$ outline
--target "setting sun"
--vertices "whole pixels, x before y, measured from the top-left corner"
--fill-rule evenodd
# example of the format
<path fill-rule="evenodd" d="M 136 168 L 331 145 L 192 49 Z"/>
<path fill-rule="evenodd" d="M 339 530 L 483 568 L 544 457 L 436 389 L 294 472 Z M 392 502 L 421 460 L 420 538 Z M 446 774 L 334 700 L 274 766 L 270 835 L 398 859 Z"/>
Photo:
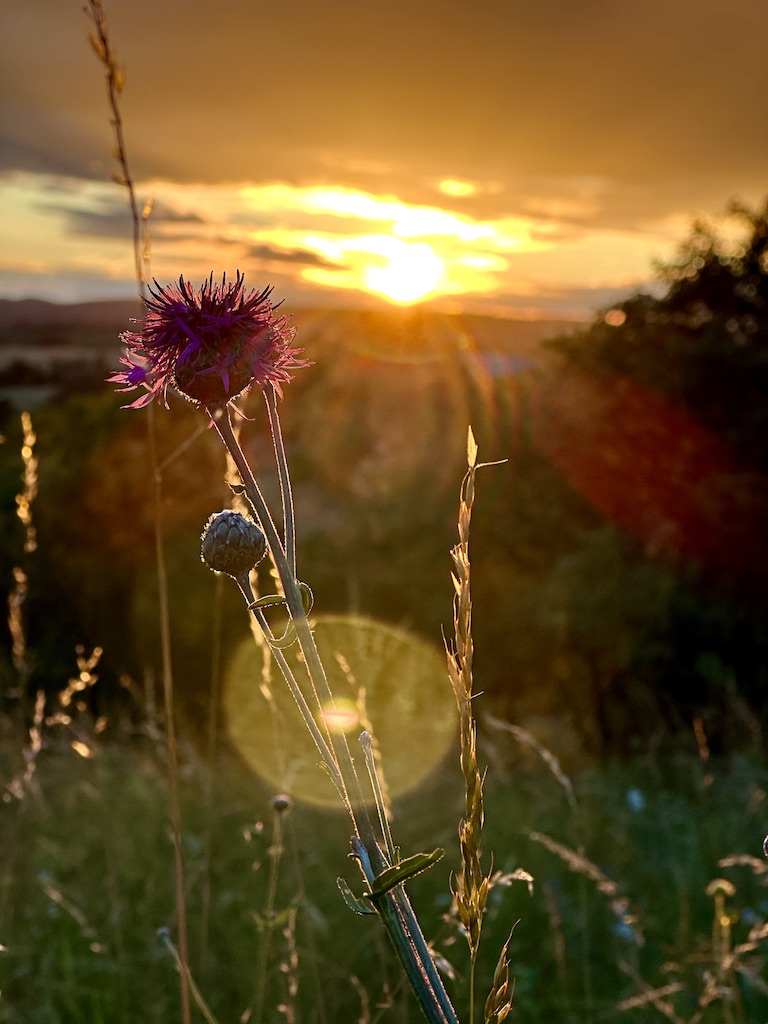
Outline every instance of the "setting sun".
<path fill-rule="evenodd" d="M 384 266 L 369 266 L 363 273 L 364 284 L 367 290 L 382 295 L 395 302 L 406 304 L 418 301 L 437 289 L 444 275 L 445 267 L 444 263 L 427 243 L 404 243 L 395 239 L 389 239 L 388 251 L 383 253 L 387 261 Z"/>

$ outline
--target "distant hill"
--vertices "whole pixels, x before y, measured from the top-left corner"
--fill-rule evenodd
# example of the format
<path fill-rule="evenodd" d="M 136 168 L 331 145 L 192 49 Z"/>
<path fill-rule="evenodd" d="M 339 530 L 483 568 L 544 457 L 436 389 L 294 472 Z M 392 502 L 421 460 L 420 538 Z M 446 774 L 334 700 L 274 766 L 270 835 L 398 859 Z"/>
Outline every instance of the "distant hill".
<path fill-rule="evenodd" d="M 129 318 L 139 316 L 141 312 L 140 302 L 131 300 L 98 301 L 72 304 L 62 304 L 33 299 L 17 300 L 0 299 L 0 333 L 20 326 L 80 325 L 108 325 L 127 322 Z"/>
<path fill-rule="evenodd" d="M 574 329 L 572 320 L 515 320 L 481 316 L 439 313 L 426 307 L 384 308 L 375 310 L 291 309 L 291 321 L 297 331 L 299 345 L 305 348 L 309 359 L 319 362 L 331 353 L 353 352 L 378 362 L 412 363 L 479 356 L 492 376 L 515 374 L 541 359 L 543 341 Z M 37 300 L 0 300 L 0 397 L 17 407 L 32 403 L 30 388 L 37 388 L 35 404 L 46 404 L 53 389 L 100 388 L 107 374 L 119 366 L 121 333 L 143 315 L 140 303 L 127 300 L 90 302 L 66 305 Z"/>
<path fill-rule="evenodd" d="M 489 351 L 503 351 L 528 349 L 555 335 L 573 330 L 574 321 L 557 319 L 523 320 L 456 314 L 441 314 L 422 307 L 393 307 L 384 311 L 297 308 L 291 310 L 292 321 L 299 330 L 310 323 L 320 334 L 327 330 L 335 339 L 349 329 L 357 333 L 362 329 L 370 329 L 379 334 L 385 324 L 391 329 L 408 330 L 415 326 L 420 332 L 427 324 L 430 335 L 439 324 L 458 334 L 465 334 L 471 343 Z M 70 304 L 62 304 L 33 299 L 17 300 L 0 299 L 0 343 L 12 342 L 11 333 L 21 328 L 27 342 L 50 344 L 51 328 L 63 328 L 58 344 L 70 342 L 97 344 L 101 335 L 91 330 L 78 338 L 70 331 L 79 328 L 127 329 L 131 319 L 142 317 L 141 303 L 131 300 L 98 301 Z"/>

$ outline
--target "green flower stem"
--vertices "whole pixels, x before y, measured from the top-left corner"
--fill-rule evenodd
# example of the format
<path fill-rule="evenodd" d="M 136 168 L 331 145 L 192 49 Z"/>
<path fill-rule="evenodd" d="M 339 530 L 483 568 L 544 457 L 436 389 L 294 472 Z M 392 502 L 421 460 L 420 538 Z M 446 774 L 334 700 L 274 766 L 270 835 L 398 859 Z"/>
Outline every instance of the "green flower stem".
<path fill-rule="evenodd" d="M 282 580 L 284 570 L 288 574 L 288 565 L 284 548 L 270 511 L 257 482 L 241 448 L 232 425 L 228 406 L 210 408 L 206 410 L 213 424 L 230 454 L 240 475 L 248 497 L 253 507 L 266 538 Z"/>
<path fill-rule="evenodd" d="M 304 606 L 301 589 L 268 507 L 233 430 L 228 408 L 209 409 L 212 421 L 234 461 L 248 498 L 264 532 L 283 590 L 286 602 L 318 706 L 334 707 L 334 699 L 312 633 Z M 460 1024 L 433 961 L 425 939 L 402 884 L 371 900 L 393 944 L 416 996 L 429 1024 Z M 345 737 L 339 738 L 338 747 L 326 725 L 324 739 L 303 697 L 299 706 L 307 711 L 305 718 L 315 741 L 326 760 L 350 813 L 355 833 L 352 842 L 354 852 L 369 886 L 373 886 L 377 876 L 390 865 L 378 843 L 362 795 L 359 779 Z M 275 442 L 286 523 L 293 518 L 287 467 L 282 442 Z M 276 659 L 285 675 L 284 662 L 288 670 L 289 687 L 292 674 L 279 650 L 275 650 Z M 270 415 L 271 426 L 279 435 L 279 421 Z M 258 608 L 253 608 L 254 614 L 263 612 Z"/>
<path fill-rule="evenodd" d="M 288 606 L 309 676 L 322 693 L 325 707 L 334 708 L 335 704 L 307 617 L 298 586 L 296 586 L 293 600 L 288 599 Z M 356 832 L 369 849 L 379 849 L 361 789 L 359 779 L 344 733 L 339 738 L 339 745 L 347 774 L 347 784 L 351 794 L 352 809 Z"/>
<path fill-rule="evenodd" d="M 277 397 L 274 387 L 269 386 L 264 389 L 264 395 L 269 417 L 270 426 L 274 446 L 282 499 L 285 550 L 288 563 L 288 567 L 292 577 L 296 578 L 295 521 L 291 484 L 277 405 Z"/>
<path fill-rule="evenodd" d="M 401 883 L 381 897 L 373 897 L 371 900 L 390 938 L 421 1007 L 430 1024 L 459 1024 L 458 1018 L 434 963 L 425 939 L 404 887 Z M 376 877 L 380 872 L 369 856 L 368 851 L 361 842 L 353 840 L 352 845 L 353 851 L 370 886 L 374 884 Z"/>
<path fill-rule="evenodd" d="M 367 731 L 363 731 L 359 737 L 359 741 L 362 747 L 371 784 L 374 794 L 381 830 L 385 840 L 388 856 L 391 864 L 395 862 L 397 855 L 393 840 L 387 815 L 386 808 L 373 754 L 373 743 L 371 734 Z"/>
<path fill-rule="evenodd" d="M 329 772 L 341 799 L 352 815 L 351 809 L 345 785 L 335 755 L 328 746 L 314 718 L 293 672 L 282 651 L 271 645 L 275 638 L 270 628 L 263 610 L 259 608 L 250 608 L 271 647 L 272 653 L 283 675 L 305 723 Z M 235 580 L 249 605 L 253 603 L 255 596 L 247 574 L 243 574 Z"/>

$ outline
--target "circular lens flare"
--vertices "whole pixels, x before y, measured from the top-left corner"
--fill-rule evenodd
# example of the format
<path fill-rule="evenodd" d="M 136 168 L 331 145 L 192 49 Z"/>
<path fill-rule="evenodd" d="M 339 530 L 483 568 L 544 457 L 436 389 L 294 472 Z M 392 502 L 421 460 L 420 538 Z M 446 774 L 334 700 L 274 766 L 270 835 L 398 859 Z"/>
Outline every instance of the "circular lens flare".
<path fill-rule="evenodd" d="M 317 721 L 325 720 L 332 737 L 345 735 L 358 770 L 363 791 L 373 800 L 358 738 L 364 729 L 373 733 L 377 742 L 384 782 L 392 798 L 418 788 L 446 756 L 456 733 L 456 710 L 442 654 L 403 629 L 358 616 L 330 615 L 316 618 L 313 631 L 334 697 L 334 705 L 316 709 Z M 229 736 L 246 763 L 276 792 L 288 792 L 293 798 L 317 805 L 340 808 L 339 799 L 293 699 L 276 666 L 265 667 L 263 651 L 248 636 L 236 651 L 225 675 L 223 700 Z M 307 676 L 296 645 L 283 652 L 302 687 Z"/>

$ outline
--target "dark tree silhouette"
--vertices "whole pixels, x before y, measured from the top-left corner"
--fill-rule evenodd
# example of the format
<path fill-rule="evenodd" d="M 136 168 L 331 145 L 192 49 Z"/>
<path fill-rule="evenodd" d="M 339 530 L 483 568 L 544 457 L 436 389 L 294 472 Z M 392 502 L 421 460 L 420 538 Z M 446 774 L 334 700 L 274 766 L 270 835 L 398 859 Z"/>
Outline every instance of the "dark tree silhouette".
<path fill-rule="evenodd" d="M 631 694 L 639 694 L 646 709 L 629 730 L 650 732 L 660 720 L 675 731 L 702 720 L 720 750 L 755 740 L 766 711 L 768 542 L 768 202 L 758 211 L 733 203 L 723 230 L 698 222 L 672 262 L 658 267 L 658 292 L 636 294 L 599 314 L 588 327 L 550 343 L 561 358 L 542 405 L 539 430 L 543 447 L 566 478 L 635 549 L 624 547 L 627 563 L 607 579 L 586 539 L 581 552 L 562 563 L 552 579 L 568 579 L 565 619 L 572 642 L 568 657 L 590 654 L 590 667 L 603 705 L 592 707 L 603 743 L 624 745 Z M 671 572 L 663 598 L 644 609 L 633 575 L 645 561 Z M 615 660 L 612 673 L 602 668 L 623 635 L 604 609 L 619 609 L 637 632 L 624 661 Z M 594 604 L 595 580 L 599 580 L 605 607 L 594 619 L 603 632 L 585 634 L 584 616 Z"/>
<path fill-rule="evenodd" d="M 629 376 L 682 403 L 700 422 L 731 444 L 742 462 L 756 469 L 768 470 L 768 236 L 768 202 L 757 212 L 734 202 L 729 208 L 729 224 L 741 232 L 738 241 L 718 235 L 711 225 L 698 221 L 673 262 L 657 267 L 662 294 L 638 293 L 599 316 L 585 331 L 555 342 L 571 361 Z"/>

